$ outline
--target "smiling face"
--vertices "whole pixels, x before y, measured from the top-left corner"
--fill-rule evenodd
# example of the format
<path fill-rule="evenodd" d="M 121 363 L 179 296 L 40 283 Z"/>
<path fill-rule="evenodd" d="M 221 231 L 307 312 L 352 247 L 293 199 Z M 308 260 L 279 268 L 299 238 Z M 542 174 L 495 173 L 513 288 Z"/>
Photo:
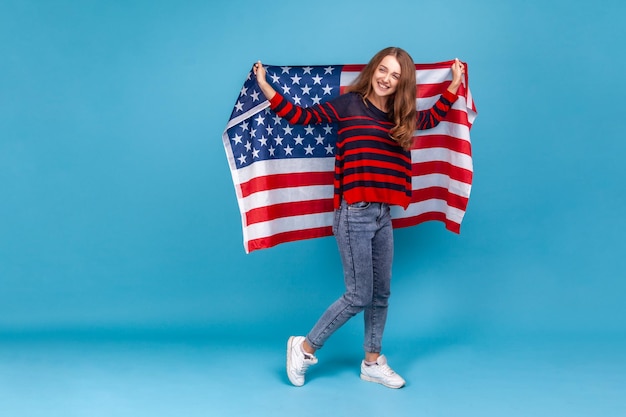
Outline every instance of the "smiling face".
<path fill-rule="evenodd" d="M 395 93 L 401 76 L 401 67 L 396 57 L 392 55 L 388 55 L 384 57 L 375 70 L 371 80 L 373 97 L 370 97 L 371 100 L 386 103 L 388 98 Z"/>

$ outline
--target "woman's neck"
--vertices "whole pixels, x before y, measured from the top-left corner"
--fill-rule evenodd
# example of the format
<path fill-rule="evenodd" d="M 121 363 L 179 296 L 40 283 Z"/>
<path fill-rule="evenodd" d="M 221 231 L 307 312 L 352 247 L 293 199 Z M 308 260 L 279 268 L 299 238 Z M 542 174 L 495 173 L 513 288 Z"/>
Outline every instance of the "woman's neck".
<path fill-rule="evenodd" d="M 387 106 L 388 102 L 387 98 L 380 97 L 373 94 L 369 94 L 366 98 L 376 107 L 380 110 L 386 113 L 388 112 Z"/>

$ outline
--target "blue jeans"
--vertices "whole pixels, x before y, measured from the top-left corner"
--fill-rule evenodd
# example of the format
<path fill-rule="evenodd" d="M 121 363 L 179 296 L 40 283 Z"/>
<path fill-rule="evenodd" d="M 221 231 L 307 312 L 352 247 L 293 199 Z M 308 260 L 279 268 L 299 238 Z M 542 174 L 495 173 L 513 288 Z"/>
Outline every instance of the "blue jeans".
<path fill-rule="evenodd" d="M 393 254 L 393 233 L 389 205 L 384 203 L 370 203 L 362 202 L 349 205 L 343 200 L 340 207 L 334 212 L 333 230 L 339 249 L 344 271 L 345 293 L 326 310 L 306 337 L 308 343 L 315 349 L 320 349 L 332 334 L 356 314 L 364 310 L 365 331 L 363 348 L 366 352 L 381 353 L 382 338 L 387 316 Z"/>

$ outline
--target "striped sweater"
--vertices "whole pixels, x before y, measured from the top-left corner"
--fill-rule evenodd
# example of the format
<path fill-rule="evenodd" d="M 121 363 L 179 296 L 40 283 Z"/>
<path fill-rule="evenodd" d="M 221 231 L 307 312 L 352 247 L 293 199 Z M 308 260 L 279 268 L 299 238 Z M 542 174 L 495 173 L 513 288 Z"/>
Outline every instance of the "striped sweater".
<path fill-rule="evenodd" d="M 342 197 L 349 204 L 361 201 L 386 203 L 406 208 L 410 204 L 411 194 L 411 152 L 403 150 L 388 134 L 393 125 L 387 115 L 357 93 L 347 93 L 327 102 L 306 108 L 295 105 L 277 92 L 270 102 L 271 109 L 292 124 L 308 124 L 331 123 L 337 125 L 338 133 L 335 156 L 334 187 L 334 207 L 338 208 Z M 434 127 L 444 118 L 457 96 L 446 90 L 431 109 L 417 111 L 417 129 L 422 130 Z"/>

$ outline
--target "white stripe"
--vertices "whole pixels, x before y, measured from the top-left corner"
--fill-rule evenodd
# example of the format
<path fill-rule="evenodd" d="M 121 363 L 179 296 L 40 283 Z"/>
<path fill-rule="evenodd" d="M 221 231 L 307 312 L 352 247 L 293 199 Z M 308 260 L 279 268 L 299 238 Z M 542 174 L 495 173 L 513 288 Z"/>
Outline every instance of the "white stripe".
<path fill-rule="evenodd" d="M 470 127 L 463 124 L 445 121 L 441 121 L 436 127 L 430 129 L 422 130 L 418 130 L 414 131 L 414 136 L 443 135 L 449 136 L 458 139 L 464 140 L 470 142 Z"/>
<path fill-rule="evenodd" d="M 428 148 L 426 149 L 415 149 L 411 150 L 411 159 L 413 163 L 429 162 L 436 161 L 445 161 L 457 167 L 469 170 L 472 170 L 472 158 L 466 154 L 452 151 L 447 148 Z"/>
<path fill-rule="evenodd" d="M 245 227 L 247 234 L 247 241 L 266 237 L 280 233 L 320 227 L 332 226 L 333 216 L 333 212 L 326 212 L 324 213 L 287 217 L 265 222 L 258 223 Z"/>
<path fill-rule="evenodd" d="M 258 161 L 250 165 L 237 170 L 240 182 L 236 183 L 238 185 L 260 176 L 309 172 L 321 172 L 334 171 L 334 156 L 323 158 L 300 158 Z"/>
<path fill-rule="evenodd" d="M 448 80 L 452 80 L 452 74 L 450 68 L 445 68 L 441 69 L 434 69 L 420 70 L 416 70 L 416 78 L 417 84 L 438 84 L 444 81 Z"/>
<path fill-rule="evenodd" d="M 300 187 L 295 187 L 269 190 L 267 191 L 259 191 L 241 199 L 241 204 L 246 207 L 246 211 L 252 208 L 258 208 L 276 204 L 324 199 L 333 199 L 334 186 L 332 185 L 323 185 Z"/>
<path fill-rule="evenodd" d="M 340 87 L 351 85 L 358 76 L 360 72 L 352 71 L 342 71 L 340 77 Z"/>
<path fill-rule="evenodd" d="M 438 187 L 447 188 L 452 193 L 467 198 L 470 196 L 471 187 L 469 184 L 456 180 L 452 179 L 448 176 L 444 174 L 429 174 L 427 175 L 417 176 L 412 178 L 412 190 L 416 191 L 433 187 Z"/>

